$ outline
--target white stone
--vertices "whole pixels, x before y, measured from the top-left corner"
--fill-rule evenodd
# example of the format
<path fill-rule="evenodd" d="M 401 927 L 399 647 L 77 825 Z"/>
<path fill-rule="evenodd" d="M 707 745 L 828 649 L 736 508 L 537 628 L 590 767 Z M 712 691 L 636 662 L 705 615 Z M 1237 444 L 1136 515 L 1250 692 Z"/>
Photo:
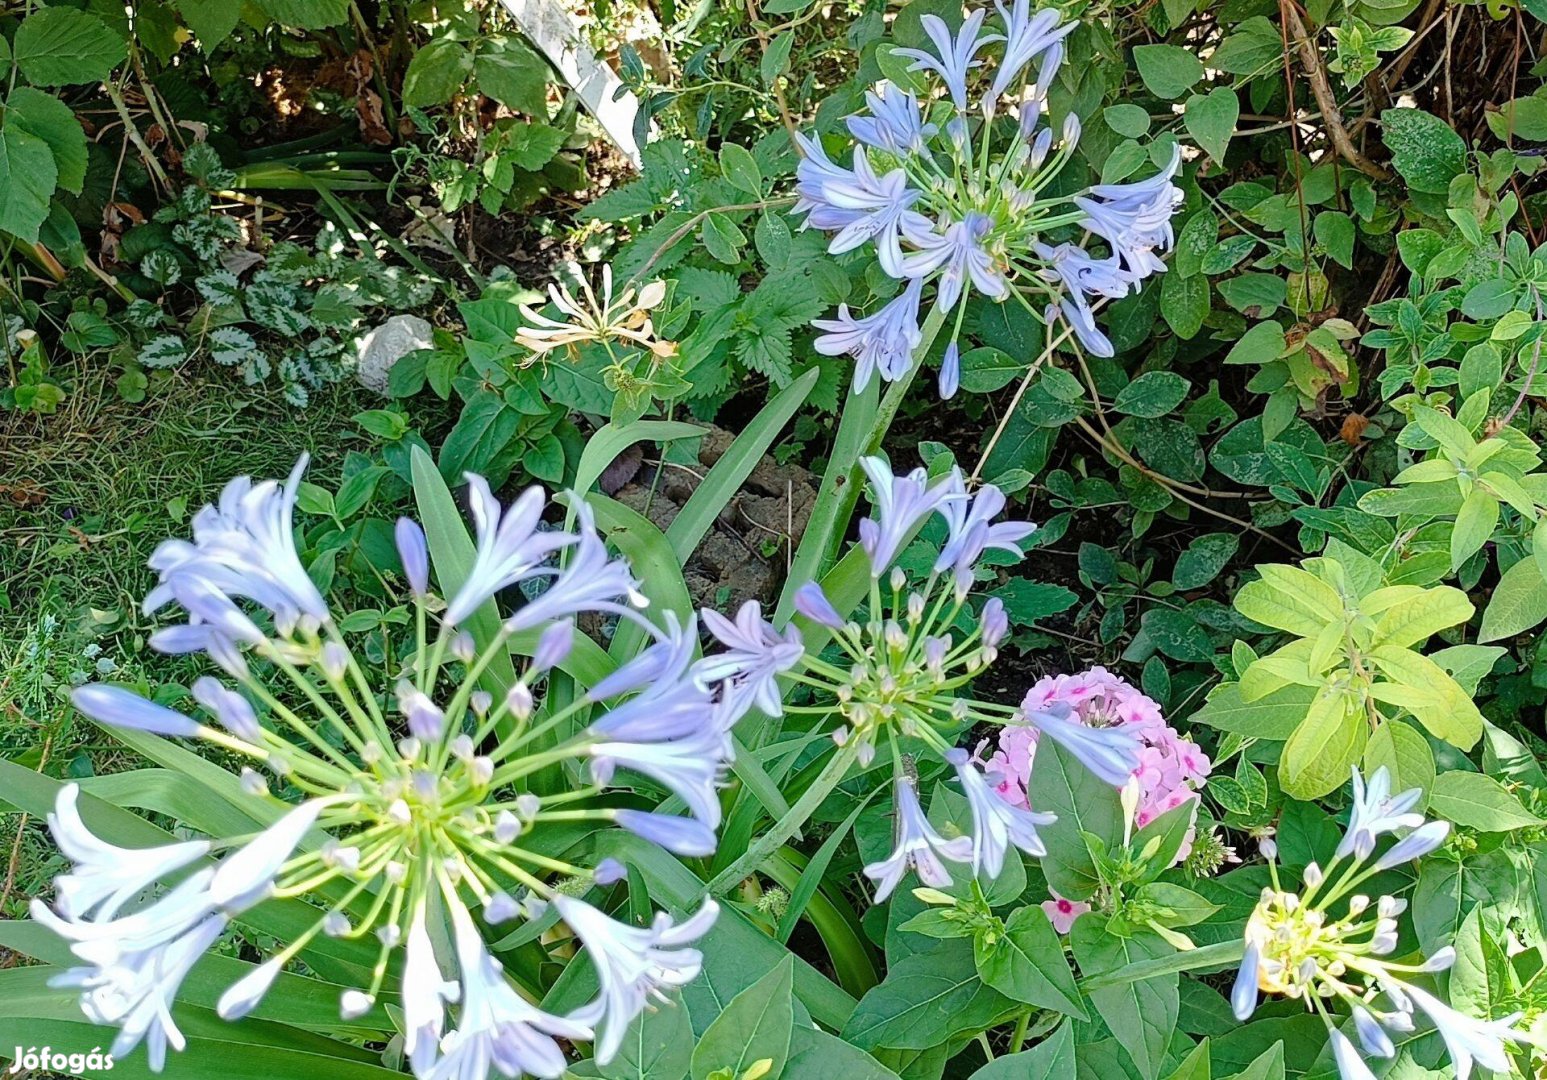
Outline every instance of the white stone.
<path fill-rule="evenodd" d="M 414 315 L 398 315 L 390 318 L 358 339 L 356 346 L 356 378 L 365 387 L 383 395 L 387 392 L 389 374 L 392 368 L 401 357 L 411 352 L 432 347 L 432 327 L 426 320 Z"/>

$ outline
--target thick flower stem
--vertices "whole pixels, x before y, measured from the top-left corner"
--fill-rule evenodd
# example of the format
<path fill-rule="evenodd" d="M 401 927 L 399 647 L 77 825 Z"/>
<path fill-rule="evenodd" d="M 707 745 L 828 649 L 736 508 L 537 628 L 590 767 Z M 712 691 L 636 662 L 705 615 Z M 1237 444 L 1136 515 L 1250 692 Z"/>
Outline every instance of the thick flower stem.
<path fill-rule="evenodd" d="M 834 455 L 823 479 L 813 515 L 797 550 L 777 609 L 776 622 L 781 625 L 792 615 L 795 590 L 808 582 L 818 580 L 833 561 L 833 554 L 846 534 L 861 488 L 860 458 L 878 452 L 914 379 L 946 320 L 948 312 L 937 304 L 921 326 L 921 339 L 908 372 L 890 386 L 874 413 L 860 406 L 861 394 L 852 395 L 845 408 L 834 443 Z M 863 436 L 856 428 L 869 422 Z"/>
<path fill-rule="evenodd" d="M 802 825 L 843 779 L 858 752 L 859 742 L 856 737 L 837 750 L 822 771 L 790 809 L 737 859 L 713 878 L 705 888 L 709 894 L 723 893 L 749 876 L 774 852 L 799 831 Z"/>

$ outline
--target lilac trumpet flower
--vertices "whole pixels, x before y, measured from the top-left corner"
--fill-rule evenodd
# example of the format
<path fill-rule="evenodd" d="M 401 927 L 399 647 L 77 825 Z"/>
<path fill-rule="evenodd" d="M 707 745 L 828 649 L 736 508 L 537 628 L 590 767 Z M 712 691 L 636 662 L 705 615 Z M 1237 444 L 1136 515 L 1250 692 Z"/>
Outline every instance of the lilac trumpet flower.
<path fill-rule="evenodd" d="M 862 143 L 900 157 L 922 152 L 926 141 L 937 132 L 936 126 L 923 121 L 916 95 L 889 82 L 882 82 L 873 90 L 867 91 L 865 97 L 871 115 L 857 114 L 846 119 L 846 124 L 851 134 Z"/>
<path fill-rule="evenodd" d="M 634 927 L 618 922 L 583 901 L 558 894 L 552 902 L 583 945 L 596 971 L 601 993 L 595 1001 L 569 1018 L 597 1029 L 596 1060 L 604 1065 L 616 1056 L 629 1023 L 654 999 L 664 999 L 664 991 L 690 983 L 702 968 L 702 953 L 688 946 L 708 933 L 718 914 L 718 906 L 708 898 L 698 912 L 679 924 L 665 912 L 658 913 L 650 927 Z"/>
<path fill-rule="evenodd" d="M 953 570 L 959 592 L 965 593 L 972 581 L 977 562 L 988 550 L 997 550 L 1016 557 L 1021 556 L 1020 542 L 1033 534 L 1037 527 L 1034 523 L 1022 521 L 994 521 L 1005 509 L 1006 498 L 995 485 L 984 485 L 970 501 L 959 471 L 952 473 L 952 481 L 963 498 L 942 504 L 939 511 L 946 521 L 950 536 L 933 566 L 937 572 Z"/>
<path fill-rule="evenodd" d="M 1348 826 L 1335 854 L 1338 858 L 1353 856 L 1365 860 L 1372 855 L 1379 837 L 1399 829 L 1415 829 L 1424 824 L 1423 814 L 1413 811 L 1423 797 L 1422 789 L 1414 788 L 1394 796 L 1391 792 L 1391 776 L 1386 767 L 1380 766 L 1366 782 L 1356 766 L 1352 771 L 1352 801 Z"/>
<path fill-rule="evenodd" d="M 844 621 L 833 606 L 819 584 L 815 582 L 808 582 L 797 590 L 794 599 L 794 607 L 797 612 L 813 622 L 832 630 L 843 629 Z"/>
<path fill-rule="evenodd" d="M 1011 87 L 1024 68 L 1038 57 L 1054 49 L 1062 50 L 1061 42 L 1078 24 L 1072 21 L 1060 25 L 1061 14 L 1057 8 L 1042 8 L 1032 15 L 1029 0 L 1013 0 L 1012 8 L 1007 9 L 1001 0 L 995 0 L 995 5 L 1007 30 L 1003 57 L 996 71 L 994 80 L 984 101 L 986 109 Z"/>
<path fill-rule="evenodd" d="M 1099 728 L 1090 727 L 1069 716 L 1067 706 L 1040 711 L 1028 710 L 1022 714 L 1026 722 L 1042 734 L 1052 739 L 1104 782 L 1114 787 L 1123 787 L 1139 766 L 1140 742 L 1134 734 L 1123 727 Z"/>
<path fill-rule="evenodd" d="M 716 847 L 716 838 L 713 830 L 695 819 L 627 809 L 616 811 L 616 822 L 632 833 L 678 855 L 700 857 L 712 855 Z"/>
<path fill-rule="evenodd" d="M 1176 145 L 1166 166 L 1153 177 L 1139 182 L 1093 186 L 1086 195 L 1075 197 L 1074 204 L 1087 215 L 1081 225 L 1106 240 L 1125 268 L 1139 278 L 1164 271 L 1165 265 L 1154 252 L 1168 250 L 1175 244 L 1171 221 L 1174 208 L 1182 193 L 1172 181 L 1180 165 L 1180 147 Z"/>
<path fill-rule="evenodd" d="M 905 375 L 912 366 L 914 353 L 923 337 L 917 320 L 924 282 L 915 278 L 894 298 L 872 315 L 856 318 L 850 315 L 847 305 L 841 304 L 836 319 L 813 320 L 812 327 L 825 332 L 814 341 L 816 351 L 827 356 L 849 354 L 856 359 L 853 381 L 854 392 L 862 391 L 868 384 L 873 373 L 879 372 L 884 381 L 893 382 Z"/>
<path fill-rule="evenodd" d="M 1036 831 L 1037 827 L 1050 825 L 1057 820 L 1054 813 L 1040 813 L 1014 806 L 1002 798 L 992 789 L 979 768 L 971 762 L 966 751 L 958 748 L 945 755 L 955 769 L 968 803 L 973 822 L 972 849 L 972 865 L 975 872 L 986 872 L 990 878 L 996 878 L 1002 870 L 1007 853 L 1012 846 L 1034 856 L 1046 855 L 1046 848 Z"/>
<path fill-rule="evenodd" d="M 950 476 L 931 484 L 924 469 L 918 468 L 903 476 L 895 475 L 880 457 L 861 458 L 861 466 L 871 480 L 876 518 L 862 520 L 859 527 L 861 544 L 870 560 L 872 577 L 879 578 L 899 555 L 905 542 L 924 521 L 948 502 L 960 500 L 966 496 L 954 488 Z"/>
<path fill-rule="evenodd" d="M 528 1003 L 510 983 L 501 964 L 490 954 L 465 905 L 452 893 L 446 898 L 452 921 L 454 945 L 460 977 L 457 1000 L 460 1007 L 458 1025 L 440 1040 L 440 1057 L 427 1074 L 427 1080 L 485 1080 L 492 1067 L 504 1076 L 528 1075 L 553 1080 L 565 1075 L 568 1062 L 557 1040 L 588 1040 L 595 1034 L 589 1026 L 547 1012 Z"/>
<path fill-rule="evenodd" d="M 978 291 L 992 299 L 999 300 L 1008 295 L 1009 286 L 996 267 L 994 259 L 982 246 L 981 242 L 993 225 L 987 216 L 973 212 L 960 221 L 940 223 L 941 232 L 926 219 L 902 224 L 903 233 L 916 250 L 901 257 L 902 272 L 909 277 L 922 278 L 941 271 L 937 302 L 947 308 L 954 308 L 969 280 Z"/>
<path fill-rule="evenodd" d="M 247 477 L 236 477 L 225 486 L 216 505 L 206 505 L 192 518 L 193 541 L 168 540 L 159 545 L 149 561 L 160 577 L 159 585 L 146 596 L 143 609 L 150 615 L 175 598 L 182 604 L 186 584 L 201 583 L 231 604 L 232 598 L 247 598 L 270 612 L 281 635 L 288 636 L 298 627 L 313 629 L 330 619 L 327 605 L 301 563 L 294 544 L 293 513 L 301 476 L 309 460 L 303 453 L 283 487 L 271 479 L 255 484 Z"/>
<path fill-rule="evenodd" d="M 458 625 L 498 592 L 533 575 L 550 554 L 576 542 L 574 537 L 559 531 L 540 531 L 538 527 L 546 499 L 541 488 L 531 487 L 507 508 L 502 508 L 483 477 L 467 473 L 468 496 L 474 519 L 477 540 L 474 564 L 462 586 L 450 601 L 443 617 L 448 625 Z"/>
<path fill-rule="evenodd" d="M 929 13 L 921 19 L 923 29 L 938 51 L 938 55 L 925 49 L 905 48 L 894 49 L 894 55 L 914 60 L 909 71 L 930 70 L 939 75 L 958 111 L 965 112 L 968 107 L 967 78 L 970 71 L 982 64 L 974 57 L 987 45 L 1004 39 L 1001 34 L 980 35 L 986 12 L 978 8 L 967 16 L 957 34 L 953 37 L 947 24 L 938 16 Z"/>
<path fill-rule="evenodd" d="M 707 628 L 726 650 L 707 657 L 694 667 L 698 677 L 710 684 L 721 684 L 733 712 L 743 716 L 753 706 L 768 717 L 784 715 L 778 678 L 792 668 L 804 657 L 805 649 L 798 628 L 788 625 L 782 634 L 763 618 L 759 602 L 752 600 L 743 604 L 734 621 L 706 608 L 701 613 Z"/>
<path fill-rule="evenodd" d="M 183 714 L 152 702 L 124 687 L 105 684 L 86 684 L 71 692 L 71 702 L 83 715 L 104 725 L 172 737 L 192 737 L 200 732 L 200 724 Z"/>
<path fill-rule="evenodd" d="M 974 859 L 974 840 L 964 835 L 947 841 L 929 822 L 918 800 L 915 782 L 909 777 L 899 777 L 895 785 L 896 829 L 896 845 L 889 858 L 864 866 L 863 873 L 877 883 L 874 899 L 878 904 L 890 895 L 910 868 L 915 869 L 921 882 L 932 887 L 950 886 L 952 879 L 944 864 L 946 860 L 967 864 Z"/>

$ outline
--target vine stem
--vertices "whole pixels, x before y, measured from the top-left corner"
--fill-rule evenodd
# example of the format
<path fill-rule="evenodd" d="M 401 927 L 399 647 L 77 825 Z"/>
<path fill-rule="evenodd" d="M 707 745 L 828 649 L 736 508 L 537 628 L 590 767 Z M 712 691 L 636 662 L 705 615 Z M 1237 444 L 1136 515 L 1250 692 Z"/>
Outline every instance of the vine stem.
<path fill-rule="evenodd" d="M 721 893 L 738 884 L 756 870 L 761 863 L 798 832 L 810 816 L 843 779 L 858 752 L 859 739 L 853 739 L 837 750 L 822 771 L 801 796 L 779 820 L 737 859 L 708 882 L 705 890 L 710 894 Z"/>
<path fill-rule="evenodd" d="M 1001 418 L 992 436 L 982 452 L 969 478 L 970 482 L 977 480 L 994 449 L 1002 437 L 1023 396 L 1042 367 L 1052 355 L 1055 349 L 1072 334 L 1072 327 L 1065 325 L 1064 329 L 1046 345 L 1041 354 L 1029 367 L 1007 408 Z"/>

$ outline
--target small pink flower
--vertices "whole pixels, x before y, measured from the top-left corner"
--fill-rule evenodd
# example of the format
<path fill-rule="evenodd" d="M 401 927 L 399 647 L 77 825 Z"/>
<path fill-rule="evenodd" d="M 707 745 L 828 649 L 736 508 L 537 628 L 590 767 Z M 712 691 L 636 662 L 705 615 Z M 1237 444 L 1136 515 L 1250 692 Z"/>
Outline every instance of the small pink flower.
<path fill-rule="evenodd" d="M 1078 917 L 1091 910 L 1089 903 L 1072 901 L 1053 893 L 1052 898 L 1042 902 L 1041 907 L 1047 915 L 1058 934 L 1067 934 Z"/>

